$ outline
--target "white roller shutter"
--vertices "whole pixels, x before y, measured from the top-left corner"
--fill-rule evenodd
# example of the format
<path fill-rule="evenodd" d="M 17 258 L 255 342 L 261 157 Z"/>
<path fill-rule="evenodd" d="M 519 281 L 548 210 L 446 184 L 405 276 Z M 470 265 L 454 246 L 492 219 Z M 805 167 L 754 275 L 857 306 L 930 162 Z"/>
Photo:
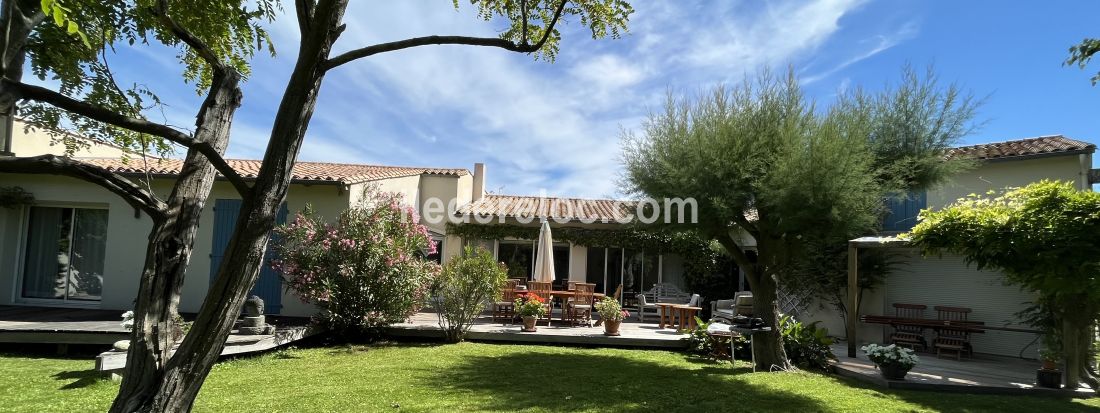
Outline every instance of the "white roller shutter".
<path fill-rule="evenodd" d="M 1033 296 L 1015 286 L 1005 285 L 1000 272 L 980 271 L 968 266 L 961 257 L 945 255 L 941 258 L 933 257 L 923 258 L 913 250 L 902 250 L 901 264 L 887 276 L 885 284 L 886 294 L 884 314 L 893 315 L 893 303 L 923 304 L 928 306 L 926 318 L 936 318 L 933 306 L 971 307 L 970 319 L 990 325 L 1029 328 L 1020 323 L 1015 314 L 1026 306 Z M 975 352 L 1018 357 L 1022 350 L 1025 357 L 1032 358 L 1037 356 L 1036 334 L 996 331 L 988 331 L 981 334 L 973 334 L 971 340 Z M 929 330 L 926 334 L 930 344 L 935 334 Z"/>

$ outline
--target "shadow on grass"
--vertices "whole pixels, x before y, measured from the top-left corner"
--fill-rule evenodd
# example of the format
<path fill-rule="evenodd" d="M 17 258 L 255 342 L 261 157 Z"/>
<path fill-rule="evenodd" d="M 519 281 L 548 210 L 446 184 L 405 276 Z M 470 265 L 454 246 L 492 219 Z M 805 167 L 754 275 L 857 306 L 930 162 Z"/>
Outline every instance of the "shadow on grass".
<path fill-rule="evenodd" d="M 820 411 L 829 409 L 817 400 L 779 390 L 764 388 L 741 379 L 740 374 L 750 372 L 748 368 L 732 368 L 727 364 L 715 364 L 697 369 L 690 369 L 626 357 L 591 354 L 559 354 L 535 352 L 488 356 L 468 356 L 457 366 L 438 371 L 430 376 L 433 387 L 465 401 L 461 409 L 496 411 L 509 411 L 535 408 L 547 411 L 563 412 L 590 409 L 609 411 Z"/>
<path fill-rule="evenodd" d="M 980 395 L 960 393 L 949 393 L 929 391 L 902 390 L 904 391 L 890 391 L 889 393 L 907 402 L 940 412 L 967 412 L 984 411 L 1004 413 L 1011 412 L 1100 412 L 1100 407 L 1096 406 L 1094 402 L 1087 404 L 1069 397 L 1050 395 Z"/>
<path fill-rule="evenodd" d="M 89 370 L 80 370 L 78 371 L 65 371 L 54 374 L 53 378 L 60 381 L 75 380 L 59 388 L 61 390 L 68 390 L 86 387 L 105 379 L 101 371 Z"/>

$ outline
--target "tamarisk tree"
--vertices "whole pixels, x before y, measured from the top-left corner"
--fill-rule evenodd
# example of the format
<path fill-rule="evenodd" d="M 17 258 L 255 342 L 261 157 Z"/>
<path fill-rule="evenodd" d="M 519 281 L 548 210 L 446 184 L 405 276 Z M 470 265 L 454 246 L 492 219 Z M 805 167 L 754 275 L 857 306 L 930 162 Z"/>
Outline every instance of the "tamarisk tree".
<path fill-rule="evenodd" d="M 721 245 L 743 271 L 754 295 L 753 313 L 774 330 L 754 335 L 753 345 L 756 367 L 765 371 L 790 367 L 778 327 L 777 290 L 785 283 L 819 282 L 805 275 L 808 269 L 829 267 L 828 263 L 809 261 L 845 259 L 817 249 L 872 232 L 880 227 L 886 197 L 937 184 L 964 165 L 945 160 L 945 151 L 967 131 L 975 105 L 953 87 L 939 89 L 931 75 L 923 79 L 907 68 L 901 86 L 874 95 L 855 90 L 830 107 L 820 110 L 802 94 L 793 72 L 780 79 L 765 71 L 756 82 L 747 81 L 729 89 L 720 87 L 695 99 L 669 97 L 663 110 L 654 114 L 644 123 L 642 135 L 624 135 L 625 190 L 654 198 L 694 198 L 698 204 L 698 222 L 679 225 Z M 748 240 L 755 241 L 756 258 L 747 254 Z"/>
<path fill-rule="evenodd" d="M 3 0 L 1 18 L 5 31 L 0 101 L 10 114 L 15 102 L 20 100 L 48 126 L 76 126 L 84 132 L 98 132 L 145 150 L 163 140 L 188 149 L 180 177 L 166 202 L 145 187 L 105 170 L 62 157 L 9 158 L 0 160 L 0 171 L 67 175 L 103 186 L 150 216 L 154 222 L 135 313 L 134 338 L 120 390 L 111 411 L 188 411 L 221 350 L 250 288 L 256 281 L 278 206 L 284 201 L 294 166 L 326 73 L 359 59 L 410 48 L 444 44 L 491 47 L 552 60 L 558 51 L 559 22 L 572 16 L 591 31 L 593 38 L 616 37 L 625 31 L 632 8 L 624 0 L 471 0 L 481 18 L 507 21 L 507 28 L 497 37 L 432 35 L 364 46 L 332 57 L 331 48 L 343 31 L 347 0 L 296 0 L 293 6 L 300 34 L 296 60 L 272 123 L 269 141 L 256 179 L 246 183 L 222 158 L 232 117 L 242 98 L 238 85 L 256 45 L 263 45 L 267 38 L 256 21 L 273 18 L 275 3 L 207 0 L 183 2 L 151 1 Z M 156 96 L 141 88 L 124 89 L 117 87 L 102 56 L 115 42 L 143 43 L 151 38 L 183 49 L 184 77 L 209 90 L 190 133 L 149 121 L 140 114 L 148 108 L 140 99 Z M 240 216 L 219 269 L 192 327 L 173 354 L 167 326 L 176 307 L 199 216 L 216 172 L 232 183 L 242 197 Z M 32 68 L 41 57 L 42 73 L 62 74 L 76 84 L 55 90 L 23 84 L 20 70 L 29 55 Z M 83 52 L 77 64 L 64 65 L 50 60 L 65 52 L 55 46 Z"/>

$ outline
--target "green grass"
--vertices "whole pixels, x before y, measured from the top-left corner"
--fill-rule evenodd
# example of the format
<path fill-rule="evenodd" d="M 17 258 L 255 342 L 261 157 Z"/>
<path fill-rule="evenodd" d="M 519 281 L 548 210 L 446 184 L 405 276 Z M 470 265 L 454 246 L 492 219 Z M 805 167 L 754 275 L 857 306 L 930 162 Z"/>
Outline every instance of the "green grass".
<path fill-rule="evenodd" d="M 217 364 L 197 400 L 195 411 L 293 412 L 328 411 L 519 411 L 542 412 L 603 411 L 707 412 L 728 411 L 841 411 L 864 412 L 892 411 L 1013 412 L 1100 412 L 1100 401 L 1018 396 L 984 396 L 919 392 L 888 391 L 830 376 L 811 373 L 750 373 L 746 367 L 700 361 L 674 352 L 612 349 L 593 349 L 464 343 L 456 345 L 400 344 L 371 347 L 325 348 L 292 350 Z M 77 412 L 106 410 L 118 384 L 95 377 L 90 359 L 41 358 L 8 354 L 0 356 L 0 411 L 39 412 Z"/>

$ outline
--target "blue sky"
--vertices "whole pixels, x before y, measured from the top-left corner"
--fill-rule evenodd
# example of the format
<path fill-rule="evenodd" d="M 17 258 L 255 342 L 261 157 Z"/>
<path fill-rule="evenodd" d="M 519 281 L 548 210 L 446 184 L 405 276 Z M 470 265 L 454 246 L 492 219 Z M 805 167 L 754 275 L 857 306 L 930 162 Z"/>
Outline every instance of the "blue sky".
<path fill-rule="evenodd" d="M 618 40 L 592 40 L 580 25 L 566 23 L 557 62 L 549 63 L 497 49 L 451 46 L 426 47 L 377 56 L 340 67 L 327 77 L 300 159 L 315 161 L 472 168 L 473 162 L 487 163 L 489 190 L 502 193 L 594 197 L 618 197 L 619 143 L 623 130 L 636 130 L 650 109 L 659 106 L 666 91 L 696 93 L 717 84 L 736 82 L 764 67 L 795 67 L 808 94 L 824 105 L 839 91 L 857 85 L 873 90 L 898 79 L 902 65 L 934 65 L 942 81 L 955 82 L 988 100 L 978 113 L 985 126 L 965 140 L 967 144 L 1053 134 L 1100 143 L 1100 89 L 1089 85 L 1090 74 L 1100 71 L 1100 62 L 1085 70 L 1062 66 L 1069 47 L 1087 36 L 1100 37 L 1100 2 L 923 1 L 818 0 L 766 2 L 636 1 L 629 34 Z M 428 34 L 496 35 L 503 23 L 480 21 L 467 3 L 455 11 L 448 1 L 355 2 L 346 16 L 347 29 L 336 48 L 340 51 L 372 43 Z M 261 158 L 273 115 L 293 61 L 298 29 L 292 15 L 284 15 L 271 27 L 279 55 L 257 57 L 234 128 L 228 155 L 237 158 Z M 165 116 L 172 124 L 190 126 L 199 100 L 190 86 L 179 84 L 173 50 L 148 48 L 118 56 L 121 81 L 147 83 L 169 103 Z"/>

